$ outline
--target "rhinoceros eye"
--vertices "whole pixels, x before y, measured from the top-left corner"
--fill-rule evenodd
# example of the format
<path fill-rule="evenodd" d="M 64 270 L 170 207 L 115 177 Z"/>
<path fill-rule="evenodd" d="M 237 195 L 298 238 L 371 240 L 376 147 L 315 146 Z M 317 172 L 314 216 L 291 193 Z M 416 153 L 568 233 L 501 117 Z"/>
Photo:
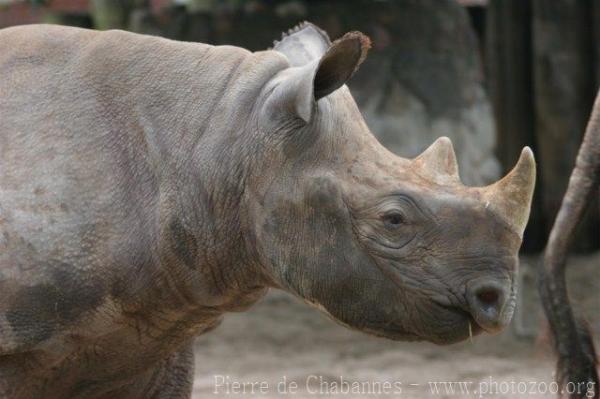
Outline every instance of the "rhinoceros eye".
<path fill-rule="evenodd" d="M 403 215 L 397 211 L 392 211 L 387 213 L 382 216 L 382 219 L 386 227 L 390 229 L 396 229 L 400 226 L 405 223 L 405 219 Z"/>

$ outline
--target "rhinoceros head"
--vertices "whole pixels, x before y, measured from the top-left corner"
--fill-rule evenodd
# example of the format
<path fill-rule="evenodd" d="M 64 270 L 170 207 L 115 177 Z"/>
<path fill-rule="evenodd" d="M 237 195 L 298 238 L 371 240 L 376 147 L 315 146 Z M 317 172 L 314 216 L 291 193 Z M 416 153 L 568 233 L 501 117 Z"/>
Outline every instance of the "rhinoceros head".
<path fill-rule="evenodd" d="M 261 266 L 273 285 L 295 294 L 346 326 L 377 335 L 399 340 L 426 340 L 438 343 L 455 343 L 481 331 L 497 332 L 509 323 L 515 306 L 515 275 L 518 264 L 517 255 L 529 214 L 535 178 L 535 165 L 532 152 L 525 147 L 515 168 L 499 182 L 483 188 L 465 187 L 460 181 L 454 152 L 449 138 L 440 138 L 416 159 L 404 159 L 391 153 L 381 146 L 369 131 L 345 83 L 365 57 L 369 44 L 368 38 L 357 32 L 349 33 L 333 43 L 315 26 L 305 23 L 275 44 L 275 49 L 290 65 L 276 75 L 263 92 L 258 128 L 263 136 L 262 146 L 266 161 L 251 181 L 249 215 L 254 231 L 252 243 Z"/>

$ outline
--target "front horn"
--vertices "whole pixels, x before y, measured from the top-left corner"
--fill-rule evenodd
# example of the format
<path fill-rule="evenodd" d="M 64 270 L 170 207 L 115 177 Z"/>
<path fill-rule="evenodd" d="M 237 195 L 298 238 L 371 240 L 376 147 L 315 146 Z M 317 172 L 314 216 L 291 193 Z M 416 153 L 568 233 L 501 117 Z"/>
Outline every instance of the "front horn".
<path fill-rule="evenodd" d="M 516 166 L 503 178 L 497 182 L 491 185 L 480 189 L 487 208 L 489 208 L 502 218 L 522 238 L 529 216 L 536 178 L 536 168 L 534 156 L 529 147 L 524 147 Z"/>

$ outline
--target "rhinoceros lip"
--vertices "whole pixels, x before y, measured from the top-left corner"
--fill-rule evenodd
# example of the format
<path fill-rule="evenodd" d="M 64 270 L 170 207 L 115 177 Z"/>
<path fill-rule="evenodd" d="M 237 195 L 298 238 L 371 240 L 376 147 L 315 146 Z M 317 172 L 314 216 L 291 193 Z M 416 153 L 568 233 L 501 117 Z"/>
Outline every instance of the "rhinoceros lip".
<path fill-rule="evenodd" d="M 486 330 L 480 325 L 470 313 L 459 307 L 449 306 L 440 304 L 440 306 L 444 308 L 447 312 L 461 316 L 465 321 L 465 322 L 470 324 L 472 334 L 475 336 Z M 467 323 L 466 327 L 468 330 L 469 326 Z"/>
<path fill-rule="evenodd" d="M 465 311 L 462 310 L 460 311 L 464 313 L 465 317 L 470 325 L 471 331 L 473 335 L 477 335 L 484 331 L 486 331 L 475 319 L 472 315 Z"/>

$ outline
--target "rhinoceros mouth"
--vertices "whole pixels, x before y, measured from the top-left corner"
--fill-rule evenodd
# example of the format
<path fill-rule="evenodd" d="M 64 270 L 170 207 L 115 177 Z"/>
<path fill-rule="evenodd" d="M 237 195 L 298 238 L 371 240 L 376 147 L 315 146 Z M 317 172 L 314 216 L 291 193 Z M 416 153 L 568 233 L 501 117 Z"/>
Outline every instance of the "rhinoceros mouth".
<path fill-rule="evenodd" d="M 456 326 L 457 328 L 464 329 L 465 333 L 464 335 L 464 339 L 478 335 L 485 331 L 486 331 L 475 319 L 469 312 L 465 310 L 461 307 L 439 304 L 438 304 L 446 314 L 453 315 L 455 319 L 461 320 Z"/>
<path fill-rule="evenodd" d="M 437 321 L 440 322 L 439 328 L 432 327 L 408 331 L 405 327 L 387 323 L 384 325 L 370 325 L 365 328 L 361 328 L 362 331 L 378 336 L 400 341 L 428 341 L 440 345 L 448 345 L 464 341 L 481 334 L 485 331 L 473 318 L 469 313 L 457 307 L 444 306 L 437 309 L 442 312 Z M 450 325 L 447 321 L 451 321 Z"/>
<path fill-rule="evenodd" d="M 385 336 L 388 338 L 407 341 L 420 340 L 425 340 L 444 345 L 462 341 L 486 331 L 465 308 L 465 304 L 461 303 L 460 296 L 453 290 L 447 287 L 453 298 L 446 301 L 442 301 L 438 299 L 432 299 L 431 304 L 437 308 L 440 313 L 438 320 L 445 327 L 440 329 L 437 333 L 434 331 L 432 335 L 415 333 L 409 333 L 404 330 L 397 331 L 389 325 L 377 332 L 373 331 L 374 335 Z M 405 283 L 396 266 L 372 257 L 374 263 L 381 273 L 385 276 L 402 291 L 406 289 Z M 448 328 L 448 321 L 451 321 L 452 327 Z"/>
<path fill-rule="evenodd" d="M 472 336 L 478 335 L 484 331 L 486 330 L 475 320 L 475 319 L 470 313 L 464 310 L 459 308 L 455 308 L 454 312 L 458 313 L 459 314 L 465 319 L 468 324 L 467 327 L 469 331 L 469 335 Z"/>

